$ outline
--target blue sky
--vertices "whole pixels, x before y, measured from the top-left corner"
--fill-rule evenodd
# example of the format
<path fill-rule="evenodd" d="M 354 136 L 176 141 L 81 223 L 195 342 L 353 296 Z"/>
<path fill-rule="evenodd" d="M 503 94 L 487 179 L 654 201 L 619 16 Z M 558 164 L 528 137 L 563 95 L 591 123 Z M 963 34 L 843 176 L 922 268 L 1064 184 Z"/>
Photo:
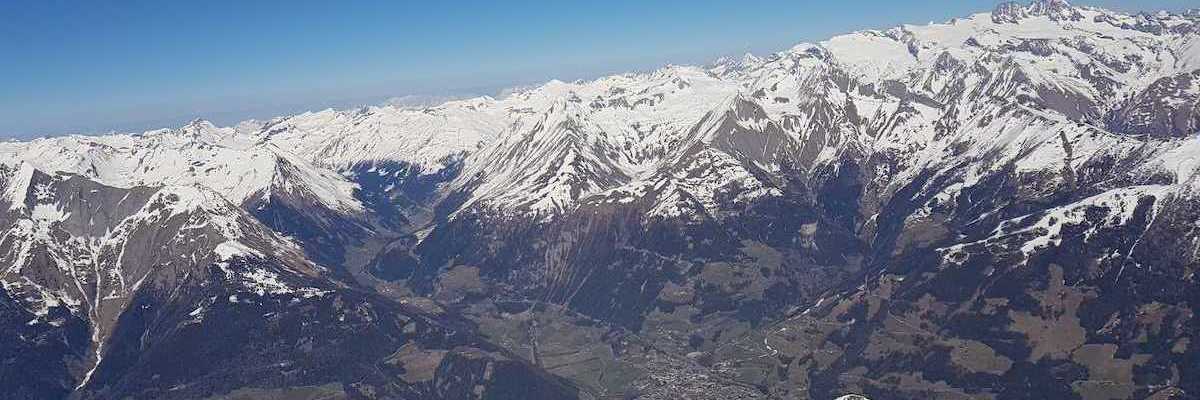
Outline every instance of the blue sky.
<path fill-rule="evenodd" d="M 945 20 L 991 9 L 998 0 L 893 1 L 889 0 L 807 1 L 792 0 L 688 1 L 665 0 L 549 1 L 241 1 L 0 1 L 0 137 L 23 137 L 71 132 L 135 131 L 178 124 L 197 117 L 225 123 L 316 109 L 378 103 L 392 96 L 490 94 L 505 87 L 542 82 L 553 78 L 571 80 L 655 67 L 666 64 L 706 63 L 722 55 L 770 52 L 852 30 Z M 1082 0 L 1075 3 L 1125 10 L 1182 9 L 1196 6 L 1195 0 Z"/>

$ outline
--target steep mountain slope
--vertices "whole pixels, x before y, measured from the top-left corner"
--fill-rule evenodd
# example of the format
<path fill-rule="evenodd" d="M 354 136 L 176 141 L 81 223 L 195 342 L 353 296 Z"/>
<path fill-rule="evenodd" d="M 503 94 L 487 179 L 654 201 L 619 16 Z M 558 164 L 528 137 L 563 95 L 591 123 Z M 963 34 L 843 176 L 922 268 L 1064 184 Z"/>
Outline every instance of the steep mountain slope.
<path fill-rule="evenodd" d="M 1200 394 L 1196 326 L 1200 166 L 1200 12 L 1131 15 L 1043 0 L 937 24 L 858 32 L 768 55 L 569 83 L 556 81 L 500 99 L 478 98 L 418 109 L 383 107 L 310 113 L 221 129 L 200 121 L 177 130 L 0 144 L 10 222 L 1 250 L 19 266 L 5 274 L 5 319 L 39 322 L 0 326 L 0 334 L 47 338 L 0 349 L 16 355 L 34 348 L 64 355 L 70 362 L 20 361 L 45 371 L 43 382 L 69 382 L 106 355 L 84 390 L 97 396 L 133 393 L 137 371 L 172 370 L 122 329 L 180 344 L 190 339 L 145 321 L 135 304 L 180 304 L 174 318 L 198 303 L 220 316 L 192 324 L 222 341 L 247 340 L 238 330 L 275 332 L 305 319 L 320 321 L 312 335 L 333 337 L 327 351 L 351 358 L 401 346 L 408 337 L 387 328 L 395 318 L 428 318 L 419 352 L 398 351 L 389 359 L 453 353 L 460 342 L 490 353 L 555 395 L 560 387 L 541 370 L 569 378 L 586 396 L 835 398 L 852 392 L 879 398 L 1185 398 Z M 185 234 L 157 234 L 132 258 L 114 254 L 162 202 L 155 224 L 196 214 L 207 241 Z M 247 290 L 204 282 L 238 281 L 252 276 L 268 298 L 277 279 L 288 288 L 286 300 L 243 314 L 240 302 L 216 302 Z M 429 393 L 392 381 L 391 370 L 358 373 L 384 397 Z M 234 390 L 216 371 L 202 378 L 176 370 L 176 383 L 204 382 L 183 397 Z M 279 363 L 280 351 L 304 345 L 265 335 L 251 341 L 255 359 Z M 391 315 L 344 326 L 327 320 L 351 304 Z M 132 277 L 148 272 L 154 287 L 185 287 L 186 301 L 142 294 Z M 34 181 L 73 182 L 75 200 L 62 204 L 53 184 L 41 191 Z M 434 316 L 393 305 L 394 299 L 444 309 Z M 360 348 L 343 340 L 348 326 L 366 333 Z M 323 367 L 305 363 L 284 375 L 302 377 Z M 318 379 L 297 378 L 275 386 L 319 385 Z M 202 242 L 155 253 L 166 241 Z M 154 189 L 161 184 L 201 186 L 205 189 Z M 228 261 L 211 254 L 243 249 Z M 176 213 L 171 193 L 189 205 Z M 478 330 L 487 340 L 453 334 Z M 179 286 L 190 270 L 197 284 Z M 88 260 L 82 274 L 69 261 Z"/>
<path fill-rule="evenodd" d="M 296 395 L 305 391 L 323 396 L 381 396 L 389 398 L 426 398 L 511 397 L 524 392 L 548 398 L 573 398 L 573 388 L 523 363 L 474 335 L 466 322 L 357 291 L 338 280 L 329 270 L 308 260 L 301 249 L 209 189 L 182 186 L 122 188 L 104 185 L 78 175 L 49 175 L 23 163 L 17 168 L 4 168 L 0 247 L 4 268 L 0 273 L 0 320 L 4 320 L 4 368 L 0 370 L 0 383 L 9 398 L 61 398 L 71 393 L 80 398 L 201 398 L 248 390 Z"/>
<path fill-rule="evenodd" d="M 24 163 L 43 171 L 74 173 L 107 185 L 124 188 L 167 185 L 201 186 L 212 190 L 228 201 L 242 205 L 260 215 L 263 222 L 285 234 L 307 239 L 304 243 L 319 261 L 336 261 L 340 259 L 340 250 L 326 251 L 327 244 L 346 245 L 334 239 L 341 237 L 362 237 L 372 233 L 372 224 L 385 226 L 403 223 L 401 218 L 376 211 L 356 197 L 358 186 L 332 171 L 319 168 L 269 143 L 264 143 L 233 128 L 218 128 L 205 121 L 195 121 L 180 129 L 155 131 L 137 135 L 113 135 L 97 137 L 72 136 L 0 145 L 0 152 L 7 164 Z"/>

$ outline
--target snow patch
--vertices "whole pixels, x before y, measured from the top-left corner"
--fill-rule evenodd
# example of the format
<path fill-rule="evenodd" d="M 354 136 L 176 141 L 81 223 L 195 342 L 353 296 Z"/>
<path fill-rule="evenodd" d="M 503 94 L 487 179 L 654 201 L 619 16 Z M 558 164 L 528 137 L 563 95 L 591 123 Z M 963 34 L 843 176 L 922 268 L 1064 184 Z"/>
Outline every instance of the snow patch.
<path fill-rule="evenodd" d="M 262 253 L 245 245 L 240 242 L 231 240 L 220 243 L 213 250 L 217 255 L 219 260 L 223 261 L 227 261 L 237 257 L 256 257 L 261 258 L 263 257 Z"/>
<path fill-rule="evenodd" d="M 10 210 L 21 210 L 26 207 L 25 200 L 30 187 L 34 171 L 34 169 L 29 163 L 21 163 L 16 171 L 6 184 L 4 199 L 10 203 Z"/>

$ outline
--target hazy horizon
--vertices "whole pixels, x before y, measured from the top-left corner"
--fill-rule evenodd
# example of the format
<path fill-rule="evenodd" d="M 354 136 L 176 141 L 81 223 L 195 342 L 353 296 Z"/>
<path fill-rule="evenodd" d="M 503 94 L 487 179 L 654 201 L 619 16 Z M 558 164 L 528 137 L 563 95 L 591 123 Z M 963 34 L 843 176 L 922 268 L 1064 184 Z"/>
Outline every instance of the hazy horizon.
<path fill-rule="evenodd" d="M 0 64 L 0 82 L 8 89 L 0 97 L 0 140 L 78 133 L 133 132 L 178 125 L 200 117 L 221 125 L 308 111 L 379 104 L 394 98 L 454 98 L 496 94 L 508 88 L 529 86 L 555 79 L 570 81 L 619 73 L 651 70 L 668 64 L 697 65 L 748 52 L 760 55 L 858 30 L 942 21 L 991 10 L 1000 0 L 938 1 L 904 4 L 875 0 L 839 3 L 768 0 L 722 4 L 691 4 L 680 0 L 647 4 L 625 0 L 593 4 L 561 4 L 552 2 L 437 4 L 407 2 L 335 4 L 301 2 L 278 5 L 230 3 L 194 4 L 123 3 L 119 4 L 54 2 L 0 5 L 0 17 L 5 18 L 0 49 L 10 62 Z M 1181 10 L 1196 4 L 1179 0 L 1132 1 L 1112 0 L 1072 2 L 1124 11 Z"/>

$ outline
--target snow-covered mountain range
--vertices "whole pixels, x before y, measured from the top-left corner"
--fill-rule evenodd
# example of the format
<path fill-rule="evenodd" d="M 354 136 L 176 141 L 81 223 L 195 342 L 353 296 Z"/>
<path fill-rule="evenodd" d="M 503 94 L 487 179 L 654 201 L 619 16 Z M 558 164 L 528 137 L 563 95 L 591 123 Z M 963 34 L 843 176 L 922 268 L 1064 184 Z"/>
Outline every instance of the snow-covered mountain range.
<path fill-rule="evenodd" d="M 565 211 L 593 197 L 636 192 L 663 174 L 691 142 L 713 148 L 713 125 L 727 112 L 757 112 L 758 123 L 777 125 L 784 140 L 808 146 L 804 162 L 814 165 L 828 163 L 846 151 L 897 158 L 903 169 L 913 172 L 945 158 L 948 145 L 969 140 L 984 152 L 1019 141 L 1043 141 L 1004 129 L 1023 125 L 1011 119 L 1023 118 L 1049 124 L 1080 123 L 1116 137 L 1083 141 L 1099 147 L 1147 136 L 1186 138 L 1194 136 L 1198 118 L 1192 106 L 1200 86 L 1194 72 L 1200 68 L 1197 16 L 1189 14 L 1127 15 L 1048 0 L 1028 6 L 1008 2 L 994 11 L 944 23 L 852 33 L 762 57 L 748 55 L 739 60 L 722 59 L 710 67 L 671 66 L 650 73 L 621 75 L 571 83 L 557 81 L 501 99 L 482 97 L 418 109 L 383 106 L 343 111 L 327 110 L 220 128 L 200 119 L 178 129 L 94 137 L 72 136 L 2 144 L 4 163 L 27 163 L 41 171 L 77 173 L 119 187 L 146 185 L 196 185 L 208 187 L 237 203 L 270 192 L 281 163 L 297 168 L 296 183 L 314 191 L 322 205 L 352 213 L 362 207 L 354 198 L 353 166 L 372 163 L 400 163 L 420 174 L 435 174 L 461 162 L 466 173 L 451 188 L 470 188 L 474 203 L 539 212 Z M 749 155 L 762 159 L 730 161 L 772 170 L 771 163 L 802 156 L 767 147 Z M 1031 169 L 1056 168 L 1063 155 L 1046 148 L 1021 163 Z M 990 120 L 985 128 L 959 132 L 974 116 Z M 1095 150 L 1082 143 L 1075 161 L 1081 164 Z M 1163 153 L 1186 142 L 1161 143 Z M 721 157 L 740 157 L 726 148 Z M 755 120 L 738 120 L 755 130 Z M 812 132 L 827 134 L 813 141 Z"/>
<path fill-rule="evenodd" d="M 69 350 L 61 387 L 92 397 L 123 393 L 114 382 L 92 383 L 110 357 L 145 290 L 167 305 L 178 289 L 223 284 L 229 299 L 201 299 L 192 318 L 201 318 L 213 301 L 237 304 L 243 293 L 316 301 L 343 291 L 365 290 L 400 299 L 433 299 L 442 313 L 469 318 L 484 337 L 511 351 L 529 341 L 497 333 L 493 316 L 515 314 L 501 300 L 556 305 L 585 320 L 627 333 L 615 342 L 641 341 L 703 371 L 704 379 L 665 380 L 669 369 L 635 368 L 624 381 L 604 382 L 546 367 L 534 335 L 529 368 L 566 376 L 583 396 L 606 397 L 619 387 L 640 387 L 644 398 L 703 387 L 755 388 L 739 395 L 817 398 L 853 393 L 1015 398 L 1042 374 L 1059 378 L 1063 395 L 1103 399 L 1200 392 L 1195 340 L 1200 196 L 1200 12 L 1131 15 L 1052 0 L 1039 0 L 940 23 L 852 33 L 770 54 L 569 83 L 554 81 L 500 98 L 476 98 L 417 108 L 385 106 L 313 112 L 221 128 L 200 119 L 180 128 L 133 134 L 58 137 L 0 144 L 1 291 L 31 327 L 84 325 L 89 338 Z M 601 358 L 624 362 L 649 354 L 614 349 Z M 904 365 L 936 362 L 947 364 L 919 374 Z M 952 356 L 932 361 L 916 355 L 944 349 Z M 531 308 L 519 313 L 535 321 L 544 316 Z M 1140 318 L 1158 314 L 1153 330 Z"/>

